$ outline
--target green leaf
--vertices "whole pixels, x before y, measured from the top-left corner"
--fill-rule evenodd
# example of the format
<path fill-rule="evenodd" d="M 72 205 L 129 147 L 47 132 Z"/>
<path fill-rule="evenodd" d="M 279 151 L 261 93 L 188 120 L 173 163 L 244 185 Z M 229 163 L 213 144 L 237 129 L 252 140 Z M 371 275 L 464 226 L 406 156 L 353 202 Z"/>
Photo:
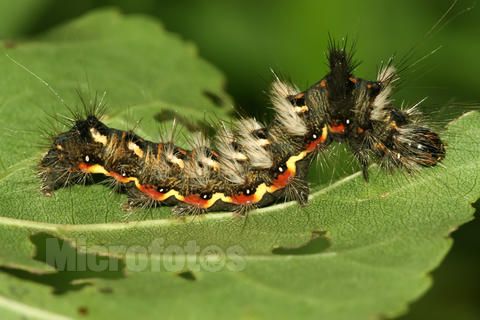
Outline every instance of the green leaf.
<path fill-rule="evenodd" d="M 46 11 L 46 6 L 52 1 L 48 0 L 20 0 L 15 2 L 5 1 L 0 1 L 0 38 L 12 37 L 24 34 L 25 32 L 32 31 L 30 29 L 35 23 L 38 15 Z M 8 41 L 6 45 L 10 45 Z"/>
<path fill-rule="evenodd" d="M 358 173 L 315 191 L 306 207 L 288 203 L 254 211 L 245 219 L 226 212 L 179 220 L 171 217 L 169 209 L 135 210 L 128 215 L 120 208 L 126 196 L 112 193 L 104 186 L 75 187 L 58 191 L 53 198 L 42 197 L 33 167 L 45 149 L 36 148 L 38 124 L 52 113 L 67 114 L 66 107 L 40 81 L 4 56 L 0 61 L 4 76 L 0 81 L 0 164 L 0 244 L 0 310 L 34 318 L 70 318 L 86 316 L 96 320 L 107 317 L 180 318 L 285 318 L 368 319 L 399 314 L 431 284 L 427 274 L 438 265 L 450 247 L 449 233 L 461 224 L 471 219 L 474 211 L 470 204 L 480 196 L 480 186 L 476 183 L 480 166 L 479 113 L 469 113 L 451 124 L 442 137 L 448 142 L 448 154 L 442 166 L 423 170 L 414 177 L 400 173 L 388 175 L 373 167 L 371 183 L 365 183 Z M 201 127 L 205 118 L 227 118 L 230 100 L 222 90 L 223 78 L 216 70 L 196 56 L 194 47 L 165 32 L 157 23 L 143 17 L 123 17 L 112 11 L 100 11 L 81 18 L 33 41 L 20 44 L 6 52 L 48 82 L 70 106 L 75 103 L 74 90 L 78 88 L 93 96 L 95 90 L 108 92 L 107 123 L 124 129 L 135 125 L 134 119 L 144 119 L 139 126 L 139 133 L 155 138 L 158 127 L 166 125 L 173 110 L 190 128 Z M 69 271 L 72 262 L 79 271 Z"/>

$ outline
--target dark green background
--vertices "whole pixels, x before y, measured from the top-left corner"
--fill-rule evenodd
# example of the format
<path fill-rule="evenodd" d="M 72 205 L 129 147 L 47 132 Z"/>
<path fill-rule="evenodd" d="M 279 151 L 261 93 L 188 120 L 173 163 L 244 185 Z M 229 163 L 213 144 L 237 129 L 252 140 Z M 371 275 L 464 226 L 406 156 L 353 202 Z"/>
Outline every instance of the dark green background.
<path fill-rule="evenodd" d="M 126 13 L 140 13 L 158 17 L 167 29 L 196 44 L 202 56 L 223 71 L 227 79 L 226 89 L 234 98 L 237 108 L 243 112 L 261 117 L 268 111 L 266 93 L 271 78 L 270 67 L 289 78 L 303 88 L 321 78 L 326 71 L 324 55 L 329 32 L 336 38 L 347 36 L 357 42 L 357 57 L 362 63 L 357 73 L 361 77 L 374 78 L 380 62 L 394 54 L 400 58 L 413 51 L 409 65 L 427 55 L 426 59 L 408 69 L 402 76 L 403 84 L 395 96 L 398 102 L 414 103 L 425 97 L 429 99 L 422 105 L 435 121 L 444 122 L 469 109 L 476 108 L 475 103 L 480 101 L 480 79 L 478 75 L 480 64 L 480 8 L 474 8 L 474 1 L 459 1 L 444 19 L 437 23 L 453 3 L 451 0 L 355 1 L 342 0 L 330 1 L 299 0 L 255 1 L 251 0 L 233 1 L 226 0 L 168 1 L 141 0 L 137 1 L 91 0 L 0 0 L 0 38 L 17 41 L 31 37 L 97 7 L 116 6 Z M 422 299 L 413 305 L 411 313 L 402 319 L 480 319 L 480 263 L 480 223 L 477 219 L 454 233 L 455 242 L 454 247 L 441 267 L 435 271 L 433 289 Z M 428 54 L 441 46 L 443 47 L 433 55 Z"/>

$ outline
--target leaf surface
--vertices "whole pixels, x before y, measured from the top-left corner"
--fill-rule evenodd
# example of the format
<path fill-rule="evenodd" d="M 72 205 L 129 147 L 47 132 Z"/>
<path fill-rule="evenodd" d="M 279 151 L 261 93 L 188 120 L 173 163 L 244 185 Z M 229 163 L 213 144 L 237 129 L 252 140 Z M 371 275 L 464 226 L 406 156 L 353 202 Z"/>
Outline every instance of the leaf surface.
<path fill-rule="evenodd" d="M 399 173 L 390 176 L 372 167 L 372 181 L 366 184 L 358 173 L 314 191 L 307 206 L 288 203 L 254 211 L 245 219 L 226 212 L 180 220 L 170 217 L 170 209 L 136 210 L 126 215 L 121 207 L 126 198 L 100 185 L 59 190 L 52 199 L 41 196 L 34 168 L 45 149 L 38 148 L 40 123 L 50 115 L 68 114 L 66 104 L 72 109 L 78 100 L 74 92 L 78 88 L 90 98 L 107 91 L 107 124 L 124 129 L 136 127 L 141 135 L 156 139 L 160 127 L 169 125 L 172 112 L 182 119 L 187 129 L 205 128 L 206 119 L 228 119 L 230 99 L 222 90 L 224 80 L 217 70 L 199 58 L 193 46 L 164 31 L 156 22 L 140 16 L 126 16 L 107 10 L 90 14 L 32 41 L 3 50 L 55 88 L 61 98 L 51 93 L 43 83 L 6 57 L 0 57 L 0 66 L 5 76 L 0 79 L 0 214 L 0 309 L 9 313 L 42 318 L 42 311 L 57 317 L 75 318 L 86 314 L 94 320 L 107 317 L 128 318 L 141 315 L 145 318 L 213 318 L 279 318 L 368 319 L 399 314 L 428 288 L 430 281 L 427 274 L 439 264 L 451 245 L 450 232 L 473 217 L 472 204 L 480 196 L 480 187 L 477 183 L 480 161 L 480 114 L 471 112 L 450 124 L 443 137 L 448 144 L 448 154 L 442 166 L 423 170 L 414 177 Z M 60 269 L 54 262 L 80 262 L 80 257 L 86 261 L 86 270 L 74 273 Z M 16 301 L 17 305 L 1 302 Z"/>

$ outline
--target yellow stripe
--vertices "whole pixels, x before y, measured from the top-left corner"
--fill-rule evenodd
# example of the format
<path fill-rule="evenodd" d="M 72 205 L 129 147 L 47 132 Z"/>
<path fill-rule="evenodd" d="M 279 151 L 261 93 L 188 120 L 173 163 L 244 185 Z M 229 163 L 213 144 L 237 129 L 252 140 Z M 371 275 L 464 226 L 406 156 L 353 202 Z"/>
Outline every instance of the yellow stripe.
<path fill-rule="evenodd" d="M 106 144 L 107 146 L 107 136 L 101 134 L 94 128 L 90 128 L 90 132 L 92 137 L 95 142 L 100 143 L 105 146 Z"/>
<path fill-rule="evenodd" d="M 110 174 L 103 166 L 96 164 L 94 165 L 89 165 L 88 169 L 86 170 L 88 173 L 92 173 L 103 174 L 109 176 L 110 176 Z"/>
<path fill-rule="evenodd" d="M 304 113 L 309 111 L 309 108 L 305 105 L 303 106 L 296 106 L 295 108 L 295 112 L 298 113 Z"/>
<path fill-rule="evenodd" d="M 98 164 L 93 164 L 95 165 L 89 165 L 88 169 L 84 171 L 88 172 L 86 173 L 98 174 L 102 174 L 106 176 L 112 177 L 112 174 L 108 171 L 102 166 Z M 135 182 L 136 187 L 140 189 L 141 185 L 139 181 L 136 177 L 123 177 L 122 180 L 126 181 L 121 183 Z"/>
<path fill-rule="evenodd" d="M 167 156 L 168 160 L 172 163 L 176 164 L 178 166 L 182 169 L 184 169 L 185 165 L 183 160 L 173 155 L 171 156 Z"/>
<path fill-rule="evenodd" d="M 143 150 L 136 144 L 135 143 L 130 141 L 128 144 L 128 149 L 134 152 L 138 157 L 143 158 L 144 154 Z"/>

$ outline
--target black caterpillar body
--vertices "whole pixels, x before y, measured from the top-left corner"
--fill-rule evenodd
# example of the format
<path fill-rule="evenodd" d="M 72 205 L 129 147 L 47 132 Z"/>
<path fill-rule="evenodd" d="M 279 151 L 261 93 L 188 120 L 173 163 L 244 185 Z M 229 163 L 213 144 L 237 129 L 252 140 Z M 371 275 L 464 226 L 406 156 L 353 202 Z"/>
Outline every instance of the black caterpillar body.
<path fill-rule="evenodd" d="M 275 114 L 272 122 L 266 126 L 253 119 L 240 119 L 231 127 L 221 123 L 212 145 L 201 133 L 192 137 L 191 150 L 186 150 L 175 145 L 172 137 L 158 143 L 146 140 L 131 132 L 108 128 L 93 112 L 75 120 L 70 130 L 55 136 L 51 147 L 38 166 L 43 192 L 49 194 L 61 187 L 84 182 L 86 178 L 93 176 L 111 180 L 129 194 L 129 205 L 145 207 L 164 205 L 173 206 L 176 214 L 195 214 L 213 211 L 234 211 L 243 213 L 252 208 L 265 207 L 281 200 L 295 200 L 303 204 L 308 200 L 309 189 L 306 177 L 312 159 L 333 141 L 346 141 L 362 166 L 364 177 L 368 180 L 368 164 L 373 161 L 388 169 L 401 168 L 412 171 L 424 166 L 434 166 L 445 157 L 445 149 L 440 137 L 423 123 L 420 113 L 413 108 L 401 110 L 393 105 L 390 99 L 393 84 L 398 78 L 392 65 L 382 68 L 375 82 L 353 76 L 355 65 L 351 54 L 344 49 L 332 44 L 328 56 L 330 71 L 322 80 L 302 92 L 295 87 L 276 78 L 271 88 L 271 98 Z"/>

